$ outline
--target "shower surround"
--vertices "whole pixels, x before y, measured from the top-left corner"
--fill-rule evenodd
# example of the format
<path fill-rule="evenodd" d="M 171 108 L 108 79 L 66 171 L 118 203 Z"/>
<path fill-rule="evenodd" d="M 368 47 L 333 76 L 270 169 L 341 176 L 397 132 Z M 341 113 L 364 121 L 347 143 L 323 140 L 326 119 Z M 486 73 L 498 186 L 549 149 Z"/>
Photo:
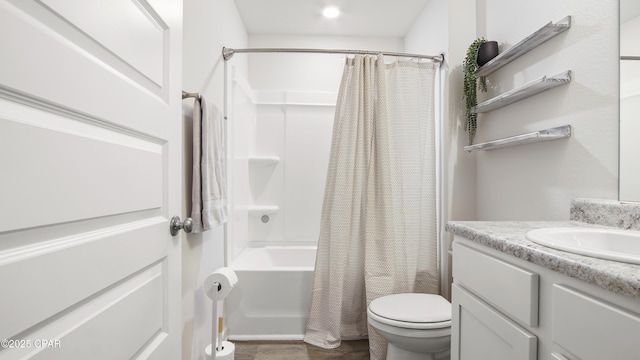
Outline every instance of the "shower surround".
<path fill-rule="evenodd" d="M 254 91 L 245 79 L 236 75 L 233 66 L 228 63 L 227 107 L 228 119 L 227 126 L 230 172 L 229 190 L 232 213 L 227 236 L 227 264 L 235 270 L 239 278 L 238 288 L 226 303 L 228 335 L 231 340 L 267 340 L 302 339 L 308 312 L 320 218 L 335 110 L 336 92 Z"/>

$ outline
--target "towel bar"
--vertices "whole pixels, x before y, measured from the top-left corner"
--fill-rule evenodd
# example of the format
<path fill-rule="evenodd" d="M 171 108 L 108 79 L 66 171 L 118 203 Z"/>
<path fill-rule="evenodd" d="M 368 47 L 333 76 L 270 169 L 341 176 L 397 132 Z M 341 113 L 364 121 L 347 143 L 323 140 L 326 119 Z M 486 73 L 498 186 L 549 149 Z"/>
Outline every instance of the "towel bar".
<path fill-rule="evenodd" d="M 188 98 L 193 97 L 191 98 L 195 98 L 198 100 L 200 100 L 200 94 L 196 92 L 197 93 L 192 93 L 184 91 L 182 91 L 182 99 Z"/>

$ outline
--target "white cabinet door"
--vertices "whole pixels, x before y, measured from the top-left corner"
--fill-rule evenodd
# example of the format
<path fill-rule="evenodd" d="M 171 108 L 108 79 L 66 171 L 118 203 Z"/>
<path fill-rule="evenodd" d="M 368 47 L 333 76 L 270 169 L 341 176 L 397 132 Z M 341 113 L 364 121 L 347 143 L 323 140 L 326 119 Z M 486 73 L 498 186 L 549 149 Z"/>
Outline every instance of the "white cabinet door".
<path fill-rule="evenodd" d="M 640 345 L 638 341 L 640 334 L 640 315 L 606 302 L 593 296 L 586 294 L 567 286 L 555 284 L 552 291 L 553 303 L 553 318 L 552 327 L 553 341 L 582 360 L 614 359 L 619 360 L 636 360 L 640 358 Z"/>
<path fill-rule="evenodd" d="M 452 360 L 535 360 L 537 356 L 537 338 L 532 334 L 524 330 L 503 315 L 499 313 L 485 303 L 476 298 L 461 287 L 454 283 L 452 287 Z"/>
<path fill-rule="evenodd" d="M 2 167 L 0 183 L 0 340 L 0 359 L 180 359 L 180 237 L 169 235 L 168 218 L 181 214 L 181 74 L 182 0 L 0 0 L 0 163 Z"/>

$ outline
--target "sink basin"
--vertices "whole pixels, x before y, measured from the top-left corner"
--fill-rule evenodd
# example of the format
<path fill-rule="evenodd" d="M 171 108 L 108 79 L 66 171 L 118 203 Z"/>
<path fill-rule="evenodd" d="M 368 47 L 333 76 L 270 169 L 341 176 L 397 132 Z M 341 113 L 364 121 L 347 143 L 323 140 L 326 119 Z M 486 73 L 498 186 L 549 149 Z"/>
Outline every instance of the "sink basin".
<path fill-rule="evenodd" d="M 532 230 L 527 233 L 526 237 L 530 240 L 541 245 L 560 250 L 593 257 L 636 264 L 640 264 L 640 231 L 593 228 L 547 228 Z"/>

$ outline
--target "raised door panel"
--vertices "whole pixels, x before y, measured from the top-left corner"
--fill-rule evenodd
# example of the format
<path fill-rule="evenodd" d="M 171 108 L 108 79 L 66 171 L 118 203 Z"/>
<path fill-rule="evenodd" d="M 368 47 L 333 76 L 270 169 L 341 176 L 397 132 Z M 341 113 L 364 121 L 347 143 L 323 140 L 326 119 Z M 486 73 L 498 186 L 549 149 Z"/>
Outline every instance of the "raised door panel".
<path fill-rule="evenodd" d="M 521 328 L 516 324 L 498 312 L 457 285 L 452 284 L 452 359 L 457 360 L 533 360 L 537 359 L 537 340 L 536 336 Z"/>
<path fill-rule="evenodd" d="M 121 0 L 99 1 L 73 0 L 39 0 L 66 21 L 72 24 L 94 41 L 120 58 L 124 64 L 128 65 L 155 83 L 158 88 L 162 87 L 166 78 L 163 71 L 166 48 L 164 38 L 165 32 L 169 28 L 149 3 L 143 0 Z"/>
<path fill-rule="evenodd" d="M 174 70 L 181 65 L 179 54 L 179 48 L 170 47 L 171 42 L 181 36 L 181 29 L 169 26 L 181 20 L 181 1 L 137 0 L 126 6 L 122 0 L 112 2 L 120 5 L 111 7 L 111 2 L 72 1 L 83 5 L 74 6 L 67 0 L 48 0 L 44 3 L 36 0 L 0 0 L 0 23 L 5 34 L 19 34 L 19 36 L 0 36 L 0 48 L 12 51 L 3 51 L 2 63 L 3 69 L 0 73 L 0 92 L 6 92 L 87 115 L 102 126 L 119 125 L 124 130 L 132 129 L 162 138 L 171 127 L 157 127 L 166 119 L 168 107 L 180 110 L 181 99 L 179 85 Z M 99 2 L 111 10 L 107 11 L 96 8 Z M 172 109 L 173 116 L 180 115 Z"/>
<path fill-rule="evenodd" d="M 0 358 L 14 359 L 23 358 L 48 360 L 87 359 L 122 359 L 135 358 L 153 350 L 160 343 L 166 339 L 167 335 L 163 330 L 165 318 L 162 299 L 164 289 L 163 264 L 159 263 L 138 273 L 124 282 L 114 285 L 96 296 L 88 298 L 71 311 L 66 311 L 57 315 L 55 321 L 42 324 L 27 338 L 29 342 L 7 354 L 1 354 Z M 132 307 L 138 311 L 132 312 Z"/>
<path fill-rule="evenodd" d="M 6 169 L 14 169 L 5 173 L 0 190 L 0 198 L 12 207 L 0 207 L 0 233 L 22 228 L 29 228 L 146 210 L 161 209 L 162 205 L 164 147 L 161 140 L 145 138 L 95 126 L 69 114 L 65 116 L 0 98 L 0 142 L 4 150 L 0 154 L 0 161 Z"/>
<path fill-rule="evenodd" d="M 71 235 L 20 248 L 20 251 L 5 251 L 0 258 L 0 283 L 12 285 L 4 288 L 12 290 L 0 297 L 0 316 L 3 320 L 0 332 L 0 339 L 9 339 L 20 333 L 55 320 L 55 316 L 81 308 L 84 302 L 99 296 L 108 289 L 126 284 L 136 274 L 144 273 L 145 269 L 165 262 L 169 245 L 158 240 L 165 234 L 165 222 L 161 216 L 138 221 Z M 155 303 L 163 304 L 162 291 L 158 297 L 147 305 L 151 306 Z M 166 275 L 159 266 L 159 277 Z"/>
<path fill-rule="evenodd" d="M 572 353 L 582 360 L 614 359 L 619 360 L 637 360 L 640 355 L 640 345 L 638 341 L 640 334 L 640 314 L 634 313 L 578 291 L 566 286 L 555 284 L 553 288 L 553 315 L 552 336 L 554 342 Z"/>

